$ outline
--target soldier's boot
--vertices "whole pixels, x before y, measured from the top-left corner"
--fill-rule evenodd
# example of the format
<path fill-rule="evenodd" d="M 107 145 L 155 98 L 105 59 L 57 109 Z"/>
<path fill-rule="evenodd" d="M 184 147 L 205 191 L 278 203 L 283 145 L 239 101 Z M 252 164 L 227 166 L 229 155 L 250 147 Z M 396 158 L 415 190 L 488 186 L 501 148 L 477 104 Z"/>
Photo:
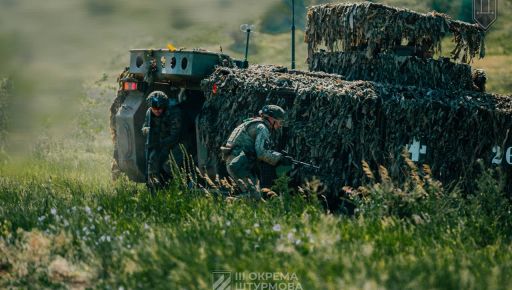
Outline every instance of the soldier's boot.
<path fill-rule="evenodd" d="M 160 178 L 155 174 L 150 174 L 146 183 L 146 185 L 153 196 L 155 195 L 157 190 L 161 189 L 163 187 Z"/>

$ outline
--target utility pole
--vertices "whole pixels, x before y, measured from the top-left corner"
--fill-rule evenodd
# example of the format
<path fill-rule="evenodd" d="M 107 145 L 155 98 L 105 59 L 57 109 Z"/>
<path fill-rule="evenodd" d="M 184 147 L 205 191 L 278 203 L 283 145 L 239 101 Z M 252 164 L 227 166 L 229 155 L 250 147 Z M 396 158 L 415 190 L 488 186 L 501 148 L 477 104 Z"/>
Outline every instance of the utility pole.
<path fill-rule="evenodd" d="M 292 17 L 291 36 L 291 69 L 295 69 L 295 0 L 292 0 Z"/>

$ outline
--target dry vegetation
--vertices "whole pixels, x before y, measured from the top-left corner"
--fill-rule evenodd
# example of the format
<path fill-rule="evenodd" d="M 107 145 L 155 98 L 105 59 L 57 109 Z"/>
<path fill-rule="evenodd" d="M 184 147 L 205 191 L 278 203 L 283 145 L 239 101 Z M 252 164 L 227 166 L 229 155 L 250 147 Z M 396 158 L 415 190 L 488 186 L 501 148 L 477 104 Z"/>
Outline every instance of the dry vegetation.
<path fill-rule="evenodd" d="M 357 210 L 354 216 L 328 214 L 315 194 L 316 180 L 292 197 L 282 181 L 274 190 L 282 195 L 264 202 L 247 199 L 226 199 L 195 188 L 185 189 L 178 184 L 152 198 L 143 186 L 124 180 L 110 182 L 110 156 L 112 148 L 108 128 L 108 109 L 114 95 L 116 75 L 127 65 L 129 48 L 163 47 L 170 42 L 176 46 L 201 47 L 217 51 L 221 45 L 225 52 L 239 58 L 243 53 L 231 50 L 234 39 L 239 39 L 239 24 L 254 23 L 257 27 L 252 39 L 250 62 L 289 65 L 289 34 L 266 34 L 257 29 L 277 1 L 199 0 L 182 1 L 88 0 L 0 0 L 0 81 L 9 76 L 9 91 L 2 85 L 0 96 L 0 179 L 0 288 L 44 288 L 187 289 L 211 289 L 211 270 L 296 273 L 304 289 L 509 289 L 511 282 L 512 225 L 510 201 L 503 193 L 503 182 L 498 173 L 484 171 L 474 194 L 462 199 L 457 188 L 445 189 L 427 175 L 412 175 L 407 188 L 393 184 L 382 167 L 378 172 L 368 172 L 369 184 L 357 189 L 346 188 Z M 510 1 L 499 0 L 501 16 L 487 37 L 488 57 L 474 64 L 488 70 L 489 91 L 510 92 L 512 75 Z M 431 10 L 424 1 L 388 0 L 386 4 L 398 4 L 423 11 Z M 298 31 L 297 67 L 305 69 L 306 46 L 300 41 L 304 35 Z"/>

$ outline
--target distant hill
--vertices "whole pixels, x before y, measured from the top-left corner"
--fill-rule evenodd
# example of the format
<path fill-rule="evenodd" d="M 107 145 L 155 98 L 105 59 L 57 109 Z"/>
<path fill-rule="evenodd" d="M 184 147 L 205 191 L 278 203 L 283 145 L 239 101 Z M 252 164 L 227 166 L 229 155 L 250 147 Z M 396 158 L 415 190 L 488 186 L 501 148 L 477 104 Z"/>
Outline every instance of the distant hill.
<path fill-rule="evenodd" d="M 180 1 L 158 0 L 147 1 L 127 0 L 52 0 L 44 1 L 22 0 L 0 0 L 0 53 L 2 60 L 0 67 L 0 76 L 16 75 L 20 93 L 24 95 L 23 104 L 29 102 L 36 108 L 27 115 L 38 117 L 38 123 L 54 118 L 54 112 L 64 105 L 72 112 L 78 105 L 77 101 L 83 93 L 82 84 L 107 76 L 107 81 L 114 85 L 117 73 L 128 64 L 128 50 L 132 48 L 152 47 L 159 48 L 171 43 L 178 47 L 200 47 L 215 51 L 221 50 L 235 57 L 242 58 L 245 36 L 239 27 L 244 23 L 256 24 L 256 29 L 251 35 L 251 45 L 249 51 L 249 62 L 290 66 L 290 1 L 278 0 L 243 1 L 239 0 L 198 0 Z M 490 29 L 487 39 L 487 58 L 475 62 L 474 66 L 486 69 L 488 73 L 488 90 L 504 93 L 512 92 L 512 64 L 512 20 L 511 16 L 512 0 L 498 0 L 500 9 L 498 20 Z M 451 1 L 383 0 L 387 4 L 427 12 L 434 7 L 457 18 L 467 19 L 470 0 Z M 323 0 L 296 0 L 298 29 L 304 27 L 306 6 L 327 2 Z M 303 33 L 299 30 L 297 34 L 297 68 L 306 69 L 306 46 L 303 40 Z"/>

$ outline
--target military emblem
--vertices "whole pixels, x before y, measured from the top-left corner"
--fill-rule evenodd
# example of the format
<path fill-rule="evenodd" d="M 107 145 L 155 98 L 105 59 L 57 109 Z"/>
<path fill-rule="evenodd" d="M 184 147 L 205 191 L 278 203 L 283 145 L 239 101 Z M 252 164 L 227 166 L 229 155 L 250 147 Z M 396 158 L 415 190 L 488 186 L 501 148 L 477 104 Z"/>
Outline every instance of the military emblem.
<path fill-rule="evenodd" d="M 215 290 L 231 290 L 231 272 L 221 271 L 214 271 L 216 272 L 212 272 L 212 289 Z"/>
<path fill-rule="evenodd" d="M 480 26 L 486 30 L 496 21 L 497 17 L 497 0 L 473 0 L 473 15 L 474 21 L 480 25 Z"/>

